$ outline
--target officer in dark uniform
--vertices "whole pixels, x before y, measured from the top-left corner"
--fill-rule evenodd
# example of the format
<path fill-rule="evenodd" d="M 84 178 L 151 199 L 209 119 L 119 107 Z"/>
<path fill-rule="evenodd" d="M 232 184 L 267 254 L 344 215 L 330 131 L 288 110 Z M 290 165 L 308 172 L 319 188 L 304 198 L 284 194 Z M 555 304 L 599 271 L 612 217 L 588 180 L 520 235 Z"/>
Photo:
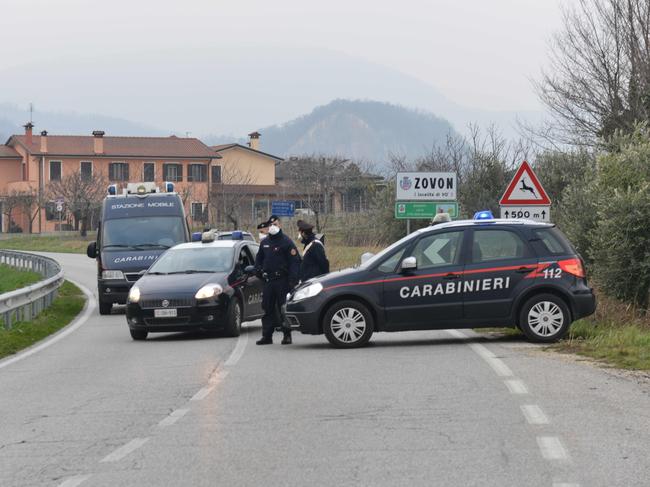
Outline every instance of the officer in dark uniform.
<path fill-rule="evenodd" d="M 301 264 L 299 277 L 301 282 L 323 274 L 329 273 L 329 262 L 326 256 L 324 245 L 322 241 L 313 233 L 313 225 L 303 221 L 299 220 L 297 224 L 301 239 L 301 242 L 304 246 L 303 255 Z"/>
<path fill-rule="evenodd" d="M 275 327 L 281 327 L 284 334 L 281 344 L 292 344 L 291 329 L 285 326 L 281 314 L 281 310 L 286 300 L 286 294 L 298 284 L 300 265 L 300 257 L 293 241 L 281 231 L 279 219 L 274 215 L 269 220 L 268 236 L 261 241 L 255 264 L 256 270 L 265 283 L 263 288 L 262 305 L 264 313 L 262 320 L 262 338 L 255 343 L 259 345 L 272 344 L 272 335 Z"/>
<path fill-rule="evenodd" d="M 269 222 L 265 221 L 260 223 L 257 226 L 258 234 L 258 238 L 260 242 L 269 235 L 268 234 Z"/>

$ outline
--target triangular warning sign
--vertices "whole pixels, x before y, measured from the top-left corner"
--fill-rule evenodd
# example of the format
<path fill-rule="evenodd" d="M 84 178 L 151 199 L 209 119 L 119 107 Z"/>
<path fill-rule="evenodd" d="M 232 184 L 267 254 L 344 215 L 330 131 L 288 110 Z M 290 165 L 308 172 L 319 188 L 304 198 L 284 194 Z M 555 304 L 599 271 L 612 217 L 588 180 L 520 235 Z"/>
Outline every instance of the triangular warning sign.
<path fill-rule="evenodd" d="M 500 205 L 537 205 L 542 206 L 551 204 L 550 199 L 529 164 L 525 161 L 523 161 L 507 188 L 500 201 Z"/>

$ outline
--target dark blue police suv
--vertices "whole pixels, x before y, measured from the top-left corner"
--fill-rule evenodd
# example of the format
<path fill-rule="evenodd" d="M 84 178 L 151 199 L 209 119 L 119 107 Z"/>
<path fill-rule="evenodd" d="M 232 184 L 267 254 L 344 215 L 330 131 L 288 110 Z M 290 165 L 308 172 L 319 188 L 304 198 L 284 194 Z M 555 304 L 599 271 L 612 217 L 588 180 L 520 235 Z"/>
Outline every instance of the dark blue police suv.
<path fill-rule="evenodd" d="M 596 305 L 594 293 L 587 283 L 583 262 L 566 238 L 554 225 L 526 220 L 489 219 L 448 222 L 416 231 L 363 262 L 359 267 L 336 272 L 305 282 L 290 294 L 285 309 L 286 319 L 290 325 L 305 334 L 324 334 L 333 346 L 343 348 L 352 348 L 366 345 L 374 331 L 395 332 L 399 331 L 489 327 L 519 327 L 531 341 L 552 342 L 564 337 L 573 321 L 594 313 Z"/>

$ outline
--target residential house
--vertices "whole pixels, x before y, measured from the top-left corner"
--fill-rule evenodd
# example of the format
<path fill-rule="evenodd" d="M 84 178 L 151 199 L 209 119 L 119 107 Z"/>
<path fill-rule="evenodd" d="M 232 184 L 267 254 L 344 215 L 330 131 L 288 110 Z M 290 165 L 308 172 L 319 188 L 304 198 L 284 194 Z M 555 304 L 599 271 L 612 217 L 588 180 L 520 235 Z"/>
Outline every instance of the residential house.
<path fill-rule="evenodd" d="M 59 215 L 55 210 L 53 194 L 47 189 L 51 182 L 60 180 L 75 171 L 90 179 L 100 174 L 107 183 L 124 187 L 127 182 L 147 181 L 161 184 L 165 181 L 172 181 L 185 203 L 187 213 L 193 220 L 201 222 L 206 220 L 209 197 L 209 174 L 218 175 L 220 171 L 220 155 L 196 138 L 166 137 L 121 137 L 105 136 L 104 131 L 95 131 L 89 136 L 72 136 L 50 135 L 44 130 L 38 135 L 33 134 L 33 124 L 27 123 L 24 134 L 11 136 L 4 146 L 0 146 L 0 202 L 10 194 L 22 191 L 38 191 L 46 197 L 46 202 L 31 226 L 34 233 L 48 232 L 69 228 L 72 222 L 70 215 L 66 215 L 64 225 L 59 224 Z M 7 232 L 12 224 L 26 231 L 30 227 L 29 216 L 19 211 L 12 215 L 15 224 L 6 220 L 6 211 L 0 211 L 4 217 L 0 223 L 0 231 Z"/>

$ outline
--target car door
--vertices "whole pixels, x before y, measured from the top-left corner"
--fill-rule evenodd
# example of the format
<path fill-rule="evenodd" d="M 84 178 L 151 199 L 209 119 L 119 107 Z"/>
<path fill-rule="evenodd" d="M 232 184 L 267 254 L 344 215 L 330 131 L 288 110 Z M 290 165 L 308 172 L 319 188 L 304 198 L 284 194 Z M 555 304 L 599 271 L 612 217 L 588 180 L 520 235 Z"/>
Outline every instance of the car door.
<path fill-rule="evenodd" d="M 462 274 L 463 264 L 462 259 L 463 229 L 457 229 L 438 232 L 421 236 L 404 255 L 400 262 L 403 263 L 409 257 L 415 257 L 417 267 L 413 269 L 402 269 L 399 262 L 393 273 L 384 280 L 384 296 L 386 323 L 386 330 L 430 329 L 443 328 L 462 318 Z"/>
<path fill-rule="evenodd" d="M 263 283 L 261 279 L 254 275 L 249 275 L 243 285 L 246 298 L 245 309 L 246 318 L 262 316 L 262 293 Z M 240 257 L 240 263 L 243 269 L 250 265 L 254 265 L 258 247 L 256 244 L 249 244 L 247 243 L 241 246 Z"/>
<path fill-rule="evenodd" d="M 526 277 L 534 275 L 538 259 L 525 238 L 513 228 L 498 228 L 493 226 L 484 228 L 473 228 L 470 234 L 469 259 L 465 267 L 463 278 L 464 306 L 464 318 L 478 324 L 499 324 L 507 320 L 511 313 L 513 301 L 527 287 L 533 284 L 534 280 Z"/>

